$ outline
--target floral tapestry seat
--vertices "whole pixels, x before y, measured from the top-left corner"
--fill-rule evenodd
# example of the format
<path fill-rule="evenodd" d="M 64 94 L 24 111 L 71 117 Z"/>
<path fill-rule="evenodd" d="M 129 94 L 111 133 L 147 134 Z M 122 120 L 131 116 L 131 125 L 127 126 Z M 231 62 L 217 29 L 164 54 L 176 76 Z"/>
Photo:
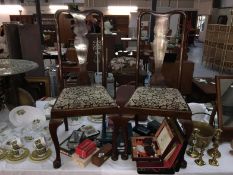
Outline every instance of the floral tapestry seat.
<path fill-rule="evenodd" d="M 170 88 L 166 88 L 146 87 L 138 87 L 128 102 L 125 106 L 126 109 L 136 112 L 144 114 L 153 115 L 158 115 L 168 117 L 177 117 L 182 118 L 182 117 L 187 119 L 186 117 L 190 112 L 190 110 L 187 104 L 178 89 Z"/>
<path fill-rule="evenodd" d="M 103 86 L 80 86 L 76 87 L 64 88 L 54 106 L 53 111 L 66 110 L 80 110 L 91 109 L 96 108 L 94 109 L 109 108 L 117 108 L 117 106 L 115 102 L 111 97 Z"/>

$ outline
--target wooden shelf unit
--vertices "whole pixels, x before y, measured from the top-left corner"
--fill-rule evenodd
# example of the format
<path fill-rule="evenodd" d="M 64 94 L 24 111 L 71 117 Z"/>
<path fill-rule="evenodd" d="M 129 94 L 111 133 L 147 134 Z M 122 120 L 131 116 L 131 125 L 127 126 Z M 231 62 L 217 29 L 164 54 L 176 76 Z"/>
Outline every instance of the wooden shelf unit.
<path fill-rule="evenodd" d="M 204 45 L 203 56 L 203 61 L 205 65 L 217 69 L 221 72 L 226 71 L 232 71 L 233 67 L 233 57 L 232 59 L 233 51 L 233 29 L 231 25 L 211 24 L 209 24 L 207 28 L 206 37 Z"/>

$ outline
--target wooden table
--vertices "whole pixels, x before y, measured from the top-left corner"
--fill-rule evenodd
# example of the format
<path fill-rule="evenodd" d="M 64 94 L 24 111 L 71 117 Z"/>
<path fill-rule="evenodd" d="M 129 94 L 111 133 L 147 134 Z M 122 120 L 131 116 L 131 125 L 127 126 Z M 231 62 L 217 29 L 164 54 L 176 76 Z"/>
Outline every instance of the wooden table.
<path fill-rule="evenodd" d="M 194 95 L 197 95 L 201 103 L 202 102 L 207 102 L 214 101 L 216 97 L 216 90 L 215 83 L 215 79 L 210 77 L 197 77 L 192 79 L 194 80 L 192 81 L 193 85 L 193 92 L 197 94 Z"/>
<path fill-rule="evenodd" d="M 4 91 L 0 93 L 0 95 L 4 97 L 2 98 L 7 102 L 3 102 L 0 98 L 0 106 L 4 103 L 8 104 L 7 105 L 10 109 L 15 107 L 19 105 L 18 87 L 20 87 L 26 90 L 29 90 L 27 82 L 24 77 L 24 73 L 31 71 L 37 68 L 38 68 L 38 64 L 35 62 L 27 60 L 17 59 L 0 59 L 0 76 L 1 80 L 3 83 L 1 84 L 0 91 Z"/>

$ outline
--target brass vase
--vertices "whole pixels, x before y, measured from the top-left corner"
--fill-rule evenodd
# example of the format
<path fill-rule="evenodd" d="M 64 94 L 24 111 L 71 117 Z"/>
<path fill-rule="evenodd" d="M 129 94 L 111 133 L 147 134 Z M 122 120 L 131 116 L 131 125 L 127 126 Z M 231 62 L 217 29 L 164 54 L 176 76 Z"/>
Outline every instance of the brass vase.
<path fill-rule="evenodd" d="M 87 62 L 87 58 L 88 46 L 89 45 L 88 40 L 86 37 L 87 33 L 88 33 L 88 29 L 86 25 L 86 16 L 84 15 L 79 14 L 75 13 L 71 13 L 72 16 L 74 21 L 73 24 L 73 33 L 75 34 L 74 45 L 75 48 L 77 53 L 77 57 L 80 65 L 82 65 L 86 63 Z"/>
<path fill-rule="evenodd" d="M 153 85 L 162 86 L 166 83 L 164 83 L 164 78 L 161 72 L 162 67 L 166 50 L 167 50 L 167 43 L 168 45 L 167 35 L 166 37 L 168 30 L 169 26 L 169 16 L 158 16 L 160 17 L 156 17 L 155 21 L 154 34 L 154 39 L 152 44 L 152 48 L 154 56 L 154 68 L 155 68 L 151 84 Z"/>

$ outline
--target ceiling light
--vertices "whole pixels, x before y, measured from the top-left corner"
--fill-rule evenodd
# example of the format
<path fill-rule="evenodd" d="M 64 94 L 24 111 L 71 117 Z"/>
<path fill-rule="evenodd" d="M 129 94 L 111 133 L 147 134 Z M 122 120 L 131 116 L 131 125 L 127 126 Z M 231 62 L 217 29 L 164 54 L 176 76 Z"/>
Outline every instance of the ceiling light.
<path fill-rule="evenodd" d="M 64 9 L 67 10 L 68 8 L 68 6 L 66 5 L 49 5 L 49 8 L 52 13 L 54 13 L 58 10 L 60 9 Z"/>
<path fill-rule="evenodd" d="M 17 15 L 20 9 L 22 12 L 23 8 L 21 5 L 0 5 L 0 14 L 16 14 L 17 12 Z"/>
<path fill-rule="evenodd" d="M 122 14 L 122 15 L 126 14 L 130 14 L 130 12 L 137 12 L 138 8 L 137 6 L 108 6 L 108 10 L 109 14 Z"/>

